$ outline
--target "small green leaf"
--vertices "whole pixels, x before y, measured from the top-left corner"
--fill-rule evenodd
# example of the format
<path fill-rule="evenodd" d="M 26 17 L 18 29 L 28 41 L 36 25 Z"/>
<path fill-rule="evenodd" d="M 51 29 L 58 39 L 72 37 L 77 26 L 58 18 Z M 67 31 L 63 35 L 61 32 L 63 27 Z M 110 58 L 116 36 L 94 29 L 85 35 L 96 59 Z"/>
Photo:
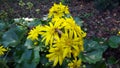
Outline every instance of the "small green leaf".
<path fill-rule="evenodd" d="M 80 26 L 83 26 L 83 21 L 82 21 L 77 17 L 74 18 L 76 23 Z"/>
<path fill-rule="evenodd" d="M 120 42 L 120 37 L 118 36 L 114 36 L 110 37 L 110 38 L 108 42 L 111 48 L 117 48 L 119 46 Z"/>

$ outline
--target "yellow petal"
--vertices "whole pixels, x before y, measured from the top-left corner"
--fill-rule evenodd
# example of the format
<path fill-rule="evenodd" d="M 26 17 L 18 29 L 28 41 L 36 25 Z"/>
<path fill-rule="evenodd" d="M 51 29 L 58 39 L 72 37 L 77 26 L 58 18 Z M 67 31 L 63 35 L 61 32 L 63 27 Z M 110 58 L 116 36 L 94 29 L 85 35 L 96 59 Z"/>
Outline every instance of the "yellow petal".
<path fill-rule="evenodd" d="M 47 54 L 46 57 L 49 58 L 53 57 L 54 55 L 54 53 L 50 53 L 52 54 Z"/>
<path fill-rule="evenodd" d="M 63 59 L 63 57 L 61 56 L 59 56 L 59 64 L 62 65 Z"/>
<path fill-rule="evenodd" d="M 54 60 L 54 62 L 53 66 L 56 66 L 58 62 L 58 58 L 57 56 Z"/>
<path fill-rule="evenodd" d="M 78 46 L 73 46 L 74 49 L 78 52 L 79 52 L 79 50 Z"/>
<path fill-rule="evenodd" d="M 67 48 L 66 48 L 63 54 L 63 58 L 65 58 L 68 52 L 67 53 Z"/>

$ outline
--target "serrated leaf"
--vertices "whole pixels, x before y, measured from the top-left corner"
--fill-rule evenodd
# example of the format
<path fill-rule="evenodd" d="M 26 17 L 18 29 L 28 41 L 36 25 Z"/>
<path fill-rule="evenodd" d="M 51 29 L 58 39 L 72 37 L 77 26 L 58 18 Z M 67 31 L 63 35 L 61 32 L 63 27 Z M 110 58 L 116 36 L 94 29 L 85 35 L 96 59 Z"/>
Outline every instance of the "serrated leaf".
<path fill-rule="evenodd" d="M 119 46 L 120 42 L 120 37 L 118 36 L 111 36 L 108 42 L 111 48 L 117 48 Z"/>

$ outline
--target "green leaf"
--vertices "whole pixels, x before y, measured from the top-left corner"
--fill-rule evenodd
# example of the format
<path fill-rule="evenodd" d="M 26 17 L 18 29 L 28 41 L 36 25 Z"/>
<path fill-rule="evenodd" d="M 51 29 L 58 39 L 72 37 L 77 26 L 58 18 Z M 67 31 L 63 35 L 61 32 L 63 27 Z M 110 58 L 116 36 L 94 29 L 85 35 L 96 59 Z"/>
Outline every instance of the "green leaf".
<path fill-rule="evenodd" d="M 27 23 L 28 28 L 29 27 L 33 27 L 41 24 L 41 20 L 39 19 L 35 19 L 35 20 Z"/>
<path fill-rule="evenodd" d="M 13 49 L 15 49 L 14 52 L 13 56 L 16 63 L 17 61 L 19 63 L 20 62 L 20 58 L 21 58 L 26 49 L 27 48 L 23 45 L 21 44 L 17 46 L 15 46 L 17 47 Z"/>
<path fill-rule="evenodd" d="M 40 60 L 40 56 L 39 53 L 40 49 L 39 46 L 34 47 L 36 48 L 29 50 L 31 49 L 25 49 L 25 50 L 22 55 L 19 61 L 18 60 L 18 65 L 17 63 L 16 68 L 37 68 L 35 67 L 39 64 Z"/>
<path fill-rule="evenodd" d="M 0 68 L 9 68 L 6 62 L 0 59 Z"/>
<path fill-rule="evenodd" d="M 40 47 L 38 46 L 37 45 L 34 49 L 34 56 L 33 63 L 34 61 L 37 65 L 40 61 L 40 53 L 39 55 Z"/>
<path fill-rule="evenodd" d="M 115 59 L 117 58 L 110 56 L 112 57 L 109 57 L 107 61 L 109 65 L 110 64 L 115 64 L 117 60 Z"/>
<path fill-rule="evenodd" d="M 16 26 L 15 28 L 12 28 L 14 31 L 18 36 L 19 40 L 21 40 L 23 38 L 27 38 L 25 36 L 28 30 L 24 27 L 20 26 Z"/>
<path fill-rule="evenodd" d="M 33 63 L 23 62 L 21 63 L 16 65 L 15 68 L 36 68 L 35 64 Z"/>
<path fill-rule="evenodd" d="M 3 43 L 3 45 L 7 47 L 8 46 L 14 47 L 20 43 L 22 43 L 21 39 L 22 41 L 23 37 L 25 39 L 26 38 L 25 35 L 27 32 L 26 28 L 24 28 L 20 26 L 15 26 L 13 27 L 4 33 L 2 37 Z"/>
<path fill-rule="evenodd" d="M 5 25 L 5 23 L 0 23 L 0 31 L 2 31 L 4 29 Z"/>
<path fill-rule="evenodd" d="M 3 45 L 6 47 L 10 45 L 10 46 L 15 47 L 17 45 L 15 45 L 17 42 L 18 41 L 18 37 L 16 33 L 11 29 L 7 31 L 7 33 L 6 31 L 2 37 L 3 41 Z"/>
<path fill-rule="evenodd" d="M 47 59 L 45 54 L 42 54 L 40 60 L 41 64 L 44 64 L 45 65 L 48 61 L 49 63 L 48 59 Z"/>
<path fill-rule="evenodd" d="M 32 58 L 32 50 L 30 50 L 26 49 L 22 55 L 21 60 L 20 58 L 19 63 L 23 62 L 23 61 L 27 62 L 31 62 L 30 61 Z"/>
<path fill-rule="evenodd" d="M 84 46 L 85 52 L 81 53 L 79 57 L 85 62 L 87 62 L 91 64 L 91 63 L 95 63 L 94 64 L 102 59 L 102 55 L 103 53 L 107 48 L 107 46 L 98 44 L 98 42 L 91 40 L 85 40 L 85 42 Z"/>
<path fill-rule="evenodd" d="M 119 46 L 120 42 L 120 36 L 111 36 L 108 42 L 111 48 L 117 48 Z"/>
<path fill-rule="evenodd" d="M 89 53 L 88 52 L 85 56 L 84 54 L 86 61 L 89 61 L 89 63 L 96 63 L 96 62 L 101 60 L 102 58 L 102 52 L 100 51 L 93 51 Z"/>
<path fill-rule="evenodd" d="M 36 68 L 36 65 L 33 61 L 32 63 L 34 56 L 33 50 L 30 50 L 26 49 L 22 55 L 20 59 L 16 65 L 16 68 Z"/>
<path fill-rule="evenodd" d="M 26 45 L 27 49 L 32 49 L 33 47 L 33 42 L 29 39 L 27 39 L 24 45 L 25 47 Z"/>
<path fill-rule="evenodd" d="M 76 23 L 80 26 L 83 26 L 83 21 L 82 21 L 77 17 L 74 18 L 74 19 Z"/>
<path fill-rule="evenodd" d="M 95 64 L 86 64 L 86 68 L 107 68 L 106 65 L 106 64 L 103 60 L 101 61 L 100 61 Z"/>

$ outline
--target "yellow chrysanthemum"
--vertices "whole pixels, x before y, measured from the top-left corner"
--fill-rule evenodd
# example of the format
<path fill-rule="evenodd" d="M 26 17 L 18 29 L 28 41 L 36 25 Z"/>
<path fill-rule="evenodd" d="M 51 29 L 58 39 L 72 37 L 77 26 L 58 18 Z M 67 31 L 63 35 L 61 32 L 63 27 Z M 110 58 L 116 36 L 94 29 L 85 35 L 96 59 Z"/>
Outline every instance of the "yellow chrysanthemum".
<path fill-rule="evenodd" d="M 64 59 L 63 54 L 64 50 L 62 46 L 58 45 L 54 47 L 51 47 L 49 51 L 50 53 L 51 54 L 47 54 L 46 57 L 49 58 L 49 61 L 54 61 L 53 67 L 54 66 L 56 66 L 58 62 L 61 66 Z"/>
<path fill-rule="evenodd" d="M 26 38 L 33 40 L 38 40 L 39 33 L 40 34 L 41 34 L 40 30 L 41 32 L 41 26 L 39 25 L 37 26 L 31 30 L 30 31 L 28 34 L 28 37 Z"/>
<path fill-rule="evenodd" d="M 56 46 L 59 45 L 64 47 L 64 50 L 63 57 L 71 57 L 71 54 L 75 57 L 79 55 L 80 52 L 84 50 L 83 45 L 83 39 L 80 37 L 75 37 L 73 36 L 73 32 L 68 32 L 68 30 L 65 30 L 65 34 L 62 35 L 60 39 L 58 39 L 55 43 Z"/>
<path fill-rule="evenodd" d="M 69 29 L 70 32 L 73 32 L 75 37 L 79 36 L 80 37 L 85 37 L 86 35 L 86 33 L 85 32 L 81 30 L 80 26 L 77 25 L 72 17 L 68 18 L 66 18 L 67 27 L 66 25 L 65 29 Z"/>
<path fill-rule="evenodd" d="M 3 53 L 8 50 L 2 47 L 4 46 L 0 46 L 0 56 L 5 54 Z"/>
<path fill-rule="evenodd" d="M 67 21 L 63 18 L 57 17 L 53 17 L 51 21 L 52 23 L 56 23 L 61 22 L 64 24 L 66 24 L 65 21 Z"/>
<path fill-rule="evenodd" d="M 41 34 L 43 38 L 42 39 L 43 42 L 45 39 L 45 45 L 49 45 L 48 44 L 52 45 L 54 39 L 55 40 L 59 38 L 60 30 L 65 26 L 62 21 L 63 20 L 60 20 L 54 23 L 50 22 L 49 21 L 49 25 L 50 26 L 46 25 L 45 26 L 41 28 L 43 33 Z"/>
<path fill-rule="evenodd" d="M 58 4 L 54 3 L 54 5 L 50 8 L 48 16 L 49 18 L 53 16 L 54 17 L 61 17 L 65 15 L 65 14 L 69 14 L 68 6 L 63 5 L 62 3 Z"/>
<path fill-rule="evenodd" d="M 69 68 L 80 68 L 81 64 L 81 60 L 79 59 L 78 61 L 75 57 L 75 60 L 71 61 L 73 62 L 68 63 Z"/>
<path fill-rule="evenodd" d="M 82 50 L 83 52 L 83 43 L 81 43 L 82 39 L 80 39 L 80 37 L 75 38 L 73 37 L 73 33 L 69 33 L 66 29 L 64 35 L 63 32 L 60 38 L 59 38 L 55 41 L 53 46 L 49 48 L 51 49 L 49 50 L 50 54 L 47 54 L 46 57 L 49 58 L 49 61 L 54 61 L 54 62 L 53 66 L 57 66 L 56 65 L 59 61 L 60 66 L 61 65 L 63 61 L 65 58 L 65 57 L 69 57 L 70 59 L 71 55 L 71 54 L 75 57 L 77 57 Z"/>
<path fill-rule="evenodd" d="M 63 41 L 65 43 L 62 43 L 66 45 L 64 45 L 66 50 L 65 52 L 69 51 L 69 49 L 71 49 L 71 53 L 72 53 L 74 57 L 78 56 L 80 52 L 84 50 L 83 45 L 83 38 L 81 37 L 74 37 L 74 33 L 72 31 L 70 32 L 67 30 L 65 30 L 65 36 L 63 37 L 61 37 L 61 43 Z M 63 38 L 63 39 L 62 40 L 62 38 Z"/>

